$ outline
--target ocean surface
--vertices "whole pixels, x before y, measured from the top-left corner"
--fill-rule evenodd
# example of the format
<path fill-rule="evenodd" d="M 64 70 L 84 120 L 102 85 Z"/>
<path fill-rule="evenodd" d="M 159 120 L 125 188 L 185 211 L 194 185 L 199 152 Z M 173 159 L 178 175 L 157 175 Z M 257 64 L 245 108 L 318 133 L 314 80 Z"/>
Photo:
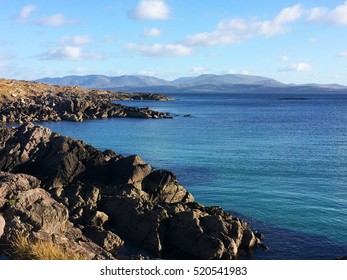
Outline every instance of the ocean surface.
<path fill-rule="evenodd" d="M 347 254 L 347 95 L 325 94 L 288 95 L 282 94 L 184 94 L 170 94 L 177 100 L 164 102 L 152 101 L 130 101 L 121 103 L 131 106 L 148 107 L 155 110 L 169 112 L 174 115 L 174 119 L 113 119 L 86 121 L 82 123 L 66 122 L 46 123 L 42 125 L 62 134 L 80 139 L 100 149 L 112 149 L 123 155 L 139 154 L 146 162 L 159 169 L 169 169 L 177 175 L 177 180 L 193 194 L 196 200 L 206 205 L 218 205 L 248 221 L 253 229 L 263 233 L 268 250 L 257 249 L 249 255 L 241 257 L 248 259 L 333 259 Z M 191 118 L 182 116 L 191 113 Z"/>

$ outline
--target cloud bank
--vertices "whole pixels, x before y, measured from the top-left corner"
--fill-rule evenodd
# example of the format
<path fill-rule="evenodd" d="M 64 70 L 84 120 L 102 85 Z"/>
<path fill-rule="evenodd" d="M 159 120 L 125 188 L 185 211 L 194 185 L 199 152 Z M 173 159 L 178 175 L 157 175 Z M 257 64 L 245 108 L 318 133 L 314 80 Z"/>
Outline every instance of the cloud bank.
<path fill-rule="evenodd" d="M 239 18 L 235 18 L 221 21 L 213 32 L 204 32 L 188 36 L 184 42 L 186 45 L 193 46 L 204 46 L 227 45 L 240 43 L 248 39 L 259 36 L 266 37 L 271 37 L 280 34 L 286 33 L 288 30 L 286 25 L 289 23 L 294 22 L 301 18 L 303 11 L 301 5 L 297 5 L 283 9 L 271 20 L 260 21 L 255 18 L 247 19 Z"/>
<path fill-rule="evenodd" d="M 334 9 L 329 9 L 325 7 L 316 7 L 310 10 L 309 14 L 308 19 L 311 22 L 325 22 L 337 25 L 347 25 L 347 1 L 343 4 L 338 6 Z"/>
<path fill-rule="evenodd" d="M 67 36 L 60 38 L 58 45 L 54 47 L 39 55 L 39 58 L 43 60 L 69 60 L 73 61 L 82 60 L 99 60 L 104 58 L 104 55 L 100 53 L 96 53 L 88 52 L 83 47 L 87 45 L 92 41 L 90 37 L 86 35 L 78 35 L 76 36 Z"/>

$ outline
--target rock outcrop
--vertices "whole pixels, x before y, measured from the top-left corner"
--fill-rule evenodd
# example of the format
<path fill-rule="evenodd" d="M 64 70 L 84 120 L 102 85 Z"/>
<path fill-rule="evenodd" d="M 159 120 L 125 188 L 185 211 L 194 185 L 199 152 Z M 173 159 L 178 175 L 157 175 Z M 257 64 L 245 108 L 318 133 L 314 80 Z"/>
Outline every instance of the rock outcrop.
<path fill-rule="evenodd" d="M 193 196 L 183 186 L 178 183 L 174 174 L 165 170 L 156 170 L 136 155 L 125 157 L 109 150 L 103 152 L 81 141 L 60 135 L 40 126 L 29 123 L 13 129 L 1 127 L 0 133 L 3 137 L 0 142 L 0 168 L 3 172 L 0 178 L 0 209 L 6 221 L 5 234 L 6 239 L 13 228 L 28 232 L 38 238 L 56 236 L 64 236 L 75 245 L 77 239 L 94 246 L 90 254 L 90 258 L 108 258 L 107 252 L 111 252 L 114 256 L 118 257 L 117 249 L 121 246 L 126 246 L 129 241 L 152 252 L 179 251 L 191 257 L 201 259 L 237 259 L 240 249 L 248 250 L 262 243 L 249 228 L 246 223 L 217 207 L 206 207 L 194 201 Z M 15 187 L 7 188 L 9 178 L 16 180 Z M 83 245 L 77 243 L 76 248 Z"/>
<path fill-rule="evenodd" d="M 165 101 L 173 99 L 162 94 L 142 93 L 133 93 L 105 90 L 96 90 L 74 86 L 65 86 L 53 85 L 37 82 L 18 80 L 0 78 L 0 103 L 3 103 L 11 101 L 18 101 L 24 98 L 29 98 L 31 99 L 43 96 L 51 95 L 55 96 L 59 95 L 68 96 L 78 96 L 97 95 L 112 98 L 112 100 L 148 100 Z"/>
<path fill-rule="evenodd" d="M 14 122 L 20 123 L 27 122 L 60 121 L 64 120 L 69 121 L 80 122 L 84 120 L 112 118 L 116 117 L 121 118 L 129 117 L 132 118 L 170 118 L 170 114 L 153 111 L 147 108 L 142 108 L 130 107 L 118 104 L 114 104 L 112 101 L 120 97 L 117 93 L 110 93 L 101 95 L 94 93 L 90 93 L 82 95 L 69 92 L 54 95 L 50 93 L 45 95 L 32 97 L 33 98 L 23 97 L 18 100 L 0 103 L 0 121 L 9 123 Z"/>
<path fill-rule="evenodd" d="M 112 255 L 83 235 L 81 230 L 73 226 L 69 219 L 69 210 L 62 204 L 53 199 L 49 193 L 42 188 L 38 179 L 32 176 L 24 174 L 16 174 L 0 172 L 0 208 L 3 213 L 0 219 L 0 231 L 2 226 L 4 236 L 2 238 L 4 245 L 12 242 L 18 233 L 28 236 L 31 240 L 38 241 L 46 241 L 53 242 L 65 249 L 82 254 L 91 259 L 113 259 Z M 6 225 L 3 223 L 6 219 Z"/>

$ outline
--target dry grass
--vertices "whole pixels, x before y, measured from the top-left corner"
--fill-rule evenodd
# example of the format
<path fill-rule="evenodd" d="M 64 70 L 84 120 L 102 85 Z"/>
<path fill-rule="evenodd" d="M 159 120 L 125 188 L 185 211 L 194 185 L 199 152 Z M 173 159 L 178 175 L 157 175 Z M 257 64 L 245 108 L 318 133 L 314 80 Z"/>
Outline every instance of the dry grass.
<path fill-rule="evenodd" d="M 87 260 L 88 258 L 86 255 L 79 253 L 67 250 L 51 242 L 47 241 L 37 241 L 33 242 L 29 240 L 29 238 L 19 233 L 16 233 L 11 243 L 11 247 L 13 251 L 11 254 L 14 259 L 29 260 Z"/>
<path fill-rule="evenodd" d="M 90 94 L 90 93 L 103 95 L 109 93 L 108 91 L 100 90 L 92 90 L 84 88 L 73 86 L 64 86 L 50 85 L 42 83 L 19 80 L 7 79 L 0 78 L 0 103 L 2 103 L 17 100 L 21 98 L 31 98 L 35 96 L 40 96 L 46 94 L 55 94 L 63 92 L 67 93 L 84 94 Z"/>

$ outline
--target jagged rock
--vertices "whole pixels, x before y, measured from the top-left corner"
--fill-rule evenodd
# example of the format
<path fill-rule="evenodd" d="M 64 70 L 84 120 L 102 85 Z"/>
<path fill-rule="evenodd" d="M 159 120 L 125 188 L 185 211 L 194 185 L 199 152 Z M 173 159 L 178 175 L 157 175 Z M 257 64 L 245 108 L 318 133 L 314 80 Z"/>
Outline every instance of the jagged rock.
<path fill-rule="evenodd" d="M 108 149 L 102 152 L 102 153 L 104 156 L 106 161 L 108 161 L 112 159 L 112 158 L 116 158 L 117 155 L 116 152 L 115 152 L 111 150 Z"/>
<path fill-rule="evenodd" d="M 94 227 L 102 229 L 104 225 L 109 219 L 108 215 L 105 213 L 100 211 L 96 211 L 91 217 L 88 223 L 89 224 Z"/>
<path fill-rule="evenodd" d="M 5 172 L 0 171 L 0 210 L 2 206 L 3 207 L 6 202 L 10 201 L 15 202 L 17 197 L 19 193 L 32 189 L 40 187 L 40 181 L 35 177 L 25 174 L 13 174 Z"/>
<path fill-rule="evenodd" d="M 138 155 L 133 155 L 128 157 L 121 159 L 115 162 L 113 166 L 111 166 L 110 173 L 110 183 L 116 185 L 132 184 L 140 188 L 142 180 L 149 174 L 152 172 L 153 168 L 149 165 L 144 162 Z"/>
<path fill-rule="evenodd" d="M 157 203 L 158 202 L 172 203 L 181 202 L 192 202 L 194 199 L 192 195 L 181 185 L 176 181 L 176 176 L 172 172 L 163 170 L 157 170 L 152 172 L 143 180 L 142 185 L 142 190 L 146 192 L 150 195 L 152 201 Z"/>
<path fill-rule="evenodd" d="M 0 215 L 0 238 L 1 238 L 4 232 L 5 224 L 5 220 L 1 214 Z"/>
<path fill-rule="evenodd" d="M 0 182 L 1 196 L 9 202 L 2 206 L 3 215 L 7 222 L 5 227 L 3 239 L 5 244 L 10 243 L 17 233 L 21 233 L 24 235 L 29 236 L 31 240 L 38 240 L 49 241 L 75 252 L 80 252 L 92 259 L 113 259 L 112 255 L 86 238 L 79 229 L 75 228 L 69 220 L 69 213 L 67 208 L 53 199 L 47 191 L 37 186 L 38 180 L 29 175 L 5 173 L 1 172 Z"/>
<path fill-rule="evenodd" d="M 93 227 L 89 227 L 83 230 L 84 235 L 91 239 L 91 240 L 107 251 L 111 251 L 120 247 L 124 245 L 124 241 L 118 236 L 110 231 L 101 230 Z"/>
<path fill-rule="evenodd" d="M 31 123 L 20 126 L 16 131 L 10 141 L 7 141 L 5 146 L 0 152 L 0 170 L 28 173 L 38 177 L 47 184 L 51 184 L 55 187 L 60 187 L 71 182 L 80 175 L 92 178 L 99 170 L 96 166 L 101 166 L 105 159 L 101 152 L 81 141 L 79 141 L 53 133 L 48 129 L 39 126 L 35 126 Z M 93 169 L 93 175 L 84 171 Z"/>
<path fill-rule="evenodd" d="M 44 190 L 40 188 L 32 189 L 19 193 L 16 197 L 15 203 L 4 212 L 4 215 L 10 218 L 16 216 L 21 217 L 21 222 L 29 224 L 32 226 L 33 231 L 41 231 L 49 235 L 56 233 L 61 233 L 65 231 L 68 223 L 68 210 L 61 204 L 57 202 Z"/>
<path fill-rule="evenodd" d="M 25 95 L 25 90 L 23 90 L 20 96 L 13 96 L 6 102 L 0 98 L 0 119 L 4 122 L 13 122 L 22 123 L 32 121 L 58 121 L 65 120 L 69 121 L 80 122 L 86 119 L 100 119 L 114 117 L 151 118 L 168 118 L 171 116 L 167 113 L 156 112 L 148 109 L 128 107 L 118 104 L 113 104 L 112 100 L 148 99 L 151 100 L 171 100 L 161 95 L 133 95 L 125 93 L 109 92 L 90 90 L 73 87 L 62 87 L 34 84 L 30 85 L 28 81 L 24 88 L 31 87 L 35 87 L 40 91 L 46 87 L 50 89 L 39 94 L 33 91 L 33 96 L 29 94 Z M 17 81 L 17 87 L 23 87 L 23 84 Z"/>
<path fill-rule="evenodd" d="M 10 223 L 9 227 L 32 233 L 36 239 L 50 238 L 77 250 L 86 250 L 91 246 L 95 258 L 108 258 L 105 249 L 117 254 L 116 249 L 125 241 L 125 247 L 128 240 L 154 252 L 159 253 L 173 247 L 191 256 L 204 259 L 231 259 L 236 258 L 241 247 L 246 250 L 262 243 L 258 237 L 249 229 L 247 224 L 216 206 L 206 207 L 194 201 L 193 196 L 181 185 L 177 182 L 176 177 L 172 172 L 164 170 L 155 170 L 136 155 L 125 157 L 109 150 L 102 152 L 83 142 L 54 133 L 47 129 L 28 123 L 12 130 L 0 125 L 0 135 L 4 136 L 0 141 L 0 170 L 17 173 L 24 172 L 31 175 L 18 174 L 9 176 L 10 173 L 0 172 L 0 211 L 4 210 L 5 219 Z M 76 101 L 73 106 L 75 111 L 80 106 L 90 111 L 93 104 L 80 103 Z M 93 243 L 82 234 L 81 230 L 92 239 Z"/>
<path fill-rule="evenodd" d="M 189 254 L 200 258 L 207 259 L 220 259 L 224 252 L 224 246 L 222 242 L 218 239 L 210 235 L 204 233 L 204 231 L 200 224 L 200 218 L 204 217 L 206 214 L 202 212 L 198 211 L 187 211 L 176 214 L 173 218 L 167 231 L 168 233 L 168 239 L 171 244 L 182 251 Z"/>
<path fill-rule="evenodd" d="M 243 248 L 250 248 L 254 247 L 257 243 L 257 239 L 252 231 L 248 229 L 244 229 L 243 231 L 243 235 L 242 239 L 241 244 Z"/>
<path fill-rule="evenodd" d="M 206 259 L 230 259 L 237 258 L 239 248 L 241 245 L 241 241 L 244 240 L 243 246 L 247 249 L 257 244 L 255 239 L 248 239 L 248 235 L 244 236 L 244 231 L 247 234 L 254 234 L 249 230 L 243 228 L 241 222 L 235 220 L 231 220 L 229 216 L 224 217 L 220 215 L 210 215 L 202 206 L 200 209 L 196 209 L 177 213 L 171 220 L 167 229 L 168 234 L 167 237 L 169 242 L 175 247 L 186 253 L 199 258 Z"/>
<path fill-rule="evenodd" d="M 218 232 L 224 234 L 228 234 L 229 229 L 230 231 L 230 226 L 224 221 L 223 220 L 221 216 L 212 215 L 208 215 L 200 218 L 200 224 L 203 229 L 205 233 L 209 234 L 211 233 Z"/>
<path fill-rule="evenodd" d="M 141 198 L 148 201 L 150 200 L 148 193 L 145 192 L 140 189 L 133 184 L 125 184 L 127 185 L 122 185 L 113 190 L 112 194 L 115 195 L 129 196 L 137 198 Z"/>
<path fill-rule="evenodd" d="M 159 253 L 162 249 L 162 237 L 165 233 L 165 229 L 161 222 L 162 221 L 168 218 L 168 213 L 163 209 L 150 211 L 154 208 L 151 203 L 140 198 L 136 198 L 128 196 L 117 196 L 113 197 L 107 197 L 103 203 L 102 207 L 103 211 L 109 215 L 110 221 L 118 230 L 121 236 L 125 236 L 137 244 L 141 244 L 146 248 Z"/>
<path fill-rule="evenodd" d="M 171 204 L 163 204 L 161 205 L 167 212 L 170 216 L 173 216 L 178 213 L 183 212 L 187 210 L 188 210 L 188 206 L 187 208 L 183 203 L 173 203 Z"/>
<path fill-rule="evenodd" d="M 10 137 L 12 136 L 11 130 L 6 127 L 3 123 L 0 123 L 0 148 L 2 148 Z"/>

